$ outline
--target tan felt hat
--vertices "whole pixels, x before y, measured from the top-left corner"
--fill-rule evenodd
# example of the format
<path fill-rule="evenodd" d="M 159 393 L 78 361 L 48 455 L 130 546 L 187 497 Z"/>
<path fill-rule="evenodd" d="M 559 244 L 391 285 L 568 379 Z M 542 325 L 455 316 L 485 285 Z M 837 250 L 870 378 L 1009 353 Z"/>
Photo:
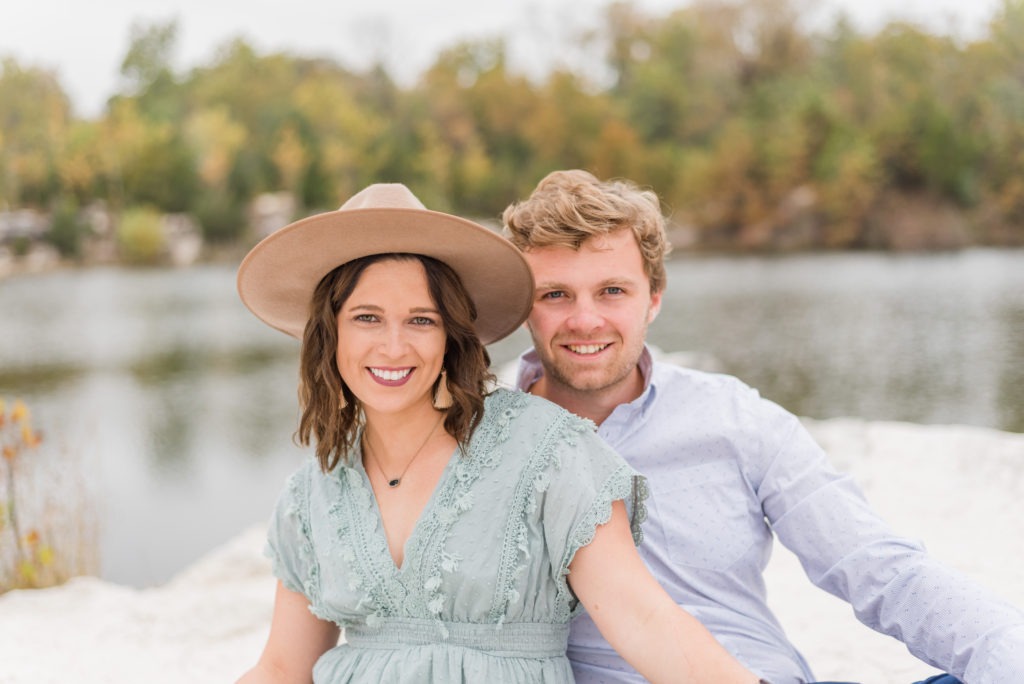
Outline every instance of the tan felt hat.
<path fill-rule="evenodd" d="M 302 340 L 313 292 L 320 280 L 337 266 L 360 257 L 385 253 L 408 253 L 430 256 L 449 265 L 458 275 L 477 307 L 476 332 L 485 345 L 509 335 L 526 319 L 531 307 L 534 285 L 530 268 L 516 247 L 500 235 L 466 219 L 427 209 L 405 185 L 396 184 L 372 184 L 349 199 L 338 210 L 314 215 L 285 226 L 259 242 L 242 261 L 237 274 L 237 287 L 243 303 L 265 324 Z"/>

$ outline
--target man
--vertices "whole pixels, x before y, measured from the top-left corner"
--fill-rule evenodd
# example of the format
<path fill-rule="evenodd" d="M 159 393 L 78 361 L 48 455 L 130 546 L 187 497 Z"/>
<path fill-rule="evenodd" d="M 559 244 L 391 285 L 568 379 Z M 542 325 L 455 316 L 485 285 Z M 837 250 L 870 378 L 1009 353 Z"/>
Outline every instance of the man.
<path fill-rule="evenodd" d="M 509 205 L 503 216 L 507 236 L 523 250 L 536 278 L 535 302 L 527 324 L 535 347 L 521 357 L 516 384 L 595 422 L 602 436 L 648 478 L 651 489 L 642 555 L 656 576 L 677 601 L 702 621 L 740 662 L 775 684 L 814 682 L 809 665 L 789 640 L 767 605 L 763 573 L 771 551 L 773 533 L 799 557 L 810 579 L 819 587 L 851 603 L 856 616 L 869 627 L 902 640 L 914 655 L 970 684 L 1006 684 L 1024 680 L 1024 615 L 928 556 L 919 543 L 897 536 L 869 507 L 852 479 L 836 472 L 797 418 L 732 377 L 698 372 L 654 362 L 644 342 L 647 328 L 657 315 L 665 286 L 664 258 L 668 247 L 658 197 L 625 181 L 602 182 L 584 171 L 563 171 L 546 176 L 527 200 Z M 578 683 L 644 681 L 607 646 L 585 614 L 574 622 L 569 651 Z M 955 684 L 954 676 L 943 675 L 928 681 Z"/>

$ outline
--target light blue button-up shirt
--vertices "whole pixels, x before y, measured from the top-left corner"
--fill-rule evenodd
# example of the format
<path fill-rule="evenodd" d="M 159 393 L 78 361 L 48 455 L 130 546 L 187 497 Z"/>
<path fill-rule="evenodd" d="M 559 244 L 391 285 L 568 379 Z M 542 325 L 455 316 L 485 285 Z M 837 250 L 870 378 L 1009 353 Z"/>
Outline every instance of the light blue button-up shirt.
<path fill-rule="evenodd" d="M 837 472 L 797 418 L 733 377 L 690 370 L 654 362 L 646 349 L 640 362 L 646 388 L 635 401 L 618 406 L 599 428 L 599 434 L 647 478 L 651 491 L 641 553 L 655 577 L 676 601 L 702 622 L 732 654 L 754 672 L 776 684 L 800 684 L 814 680 L 809 665 L 789 640 L 767 604 L 763 572 L 771 554 L 773 535 L 798 556 L 812 583 L 849 602 L 863 624 L 903 641 L 916 657 L 971 684 L 1006 684 L 1024 680 L 1024 614 L 960 574 L 932 559 L 918 542 L 897 535 L 870 507 L 851 477 Z M 590 618 L 584 614 L 573 622 L 569 650 L 578 684 L 645 681 L 608 646 Z M 532 349 L 521 357 L 516 384 L 526 391 L 544 372 Z"/>

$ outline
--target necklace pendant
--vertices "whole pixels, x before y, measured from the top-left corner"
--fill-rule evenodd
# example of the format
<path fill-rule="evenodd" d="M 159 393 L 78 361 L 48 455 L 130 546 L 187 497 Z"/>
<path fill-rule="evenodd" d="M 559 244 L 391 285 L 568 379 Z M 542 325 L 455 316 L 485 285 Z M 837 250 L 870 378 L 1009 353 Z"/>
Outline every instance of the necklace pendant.
<path fill-rule="evenodd" d="M 388 481 L 388 486 L 391 488 L 395 488 L 399 486 L 401 482 L 401 478 L 395 478 Z"/>

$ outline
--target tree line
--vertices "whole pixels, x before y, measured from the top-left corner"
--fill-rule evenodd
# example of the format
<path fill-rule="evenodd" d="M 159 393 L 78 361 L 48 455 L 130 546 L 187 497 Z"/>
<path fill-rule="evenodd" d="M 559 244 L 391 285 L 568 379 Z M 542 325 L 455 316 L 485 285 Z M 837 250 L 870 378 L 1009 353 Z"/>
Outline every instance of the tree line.
<path fill-rule="evenodd" d="M 81 228 L 75 218 L 82 207 L 100 199 L 116 217 L 130 211 L 182 212 L 194 216 L 208 244 L 251 242 L 246 211 L 255 196 L 286 191 L 296 198 L 296 216 L 334 208 L 357 190 L 375 181 L 404 181 L 431 208 L 493 220 L 512 199 L 525 196 L 544 174 L 557 168 L 582 167 L 601 177 L 623 176 L 654 188 L 664 200 L 677 246 L 714 249 L 913 248 L 1024 244 L 1024 41 L 1024 0 L 1002 0 L 983 35 L 966 41 L 899 22 L 865 33 L 841 17 L 826 30 L 805 28 L 796 0 L 699 0 L 678 10 L 655 15 L 626 2 L 610 3 L 595 34 L 575 37 L 577 49 L 593 51 L 601 73 L 554 66 L 541 78 L 530 78 L 511 67 L 503 37 L 462 42 L 443 50 L 410 86 L 400 86 L 382 65 L 356 72 L 335 61 L 281 52 L 261 53 L 240 38 L 223 45 L 211 62 L 178 74 L 170 65 L 178 30 L 175 21 L 134 26 L 121 68 L 124 86 L 95 118 L 76 117 L 55 73 L 4 59 L 0 68 L 0 208 L 34 207 L 50 212 L 60 249 L 73 256 Z"/>

